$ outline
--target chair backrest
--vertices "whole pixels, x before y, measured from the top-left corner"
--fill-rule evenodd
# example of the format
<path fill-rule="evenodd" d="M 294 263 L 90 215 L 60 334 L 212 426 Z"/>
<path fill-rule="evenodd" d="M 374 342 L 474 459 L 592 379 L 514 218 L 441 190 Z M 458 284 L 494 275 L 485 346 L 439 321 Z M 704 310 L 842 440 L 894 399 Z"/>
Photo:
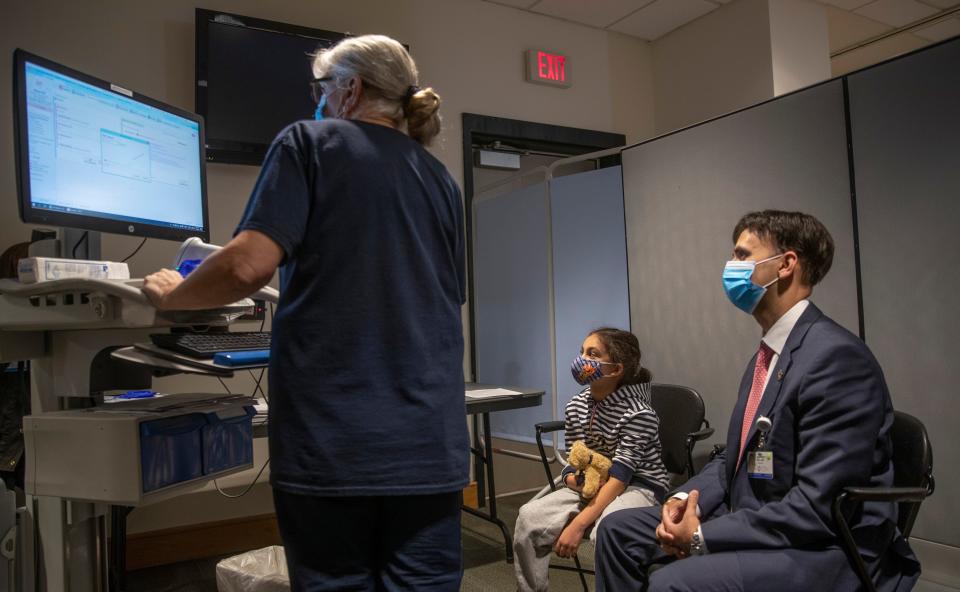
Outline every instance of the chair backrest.
<path fill-rule="evenodd" d="M 689 455 L 687 435 L 700 429 L 703 423 L 705 413 L 703 400 L 697 391 L 686 386 L 653 383 L 651 390 L 651 403 L 660 420 L 660 436 L 663 460 L 666 468 L 670 473 L 681 474 L 686 473 Z"/>
<path fill-rule="evenodd" d="M 924 424 L 914 417 L 896 410 L 891 435 L 893 453 L 894 487 L 926 487 L 931 484 L 933 461 L 932 448 Z M 920 502 L 900 502 L 898 506 L 898 526 L 904 537 L 909 536 L 920 507 Z"/>

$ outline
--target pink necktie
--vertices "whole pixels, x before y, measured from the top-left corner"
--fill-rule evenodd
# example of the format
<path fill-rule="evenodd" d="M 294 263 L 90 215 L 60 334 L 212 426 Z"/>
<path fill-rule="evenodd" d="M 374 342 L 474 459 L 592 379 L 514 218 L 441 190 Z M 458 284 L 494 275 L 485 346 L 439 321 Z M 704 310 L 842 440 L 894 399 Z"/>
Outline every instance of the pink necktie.
<path fill-rule="evenodd" d="M 744 414 L 741 430 L 740 448 L 738 459 L 738 465 L 743 455 L 748 433 L 752 425 L 762 396 L 770 361 L 774 351 L 762 341 L 757 356 L 752 384 Z"/>

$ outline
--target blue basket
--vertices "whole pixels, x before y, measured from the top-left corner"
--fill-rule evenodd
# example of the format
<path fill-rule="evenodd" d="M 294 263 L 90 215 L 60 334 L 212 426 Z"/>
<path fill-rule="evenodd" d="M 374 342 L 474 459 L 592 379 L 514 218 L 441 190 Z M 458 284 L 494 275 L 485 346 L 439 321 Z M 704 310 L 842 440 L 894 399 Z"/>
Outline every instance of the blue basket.
<path fill-rule="evenodd" d="M 206 414 L 206 424 L 202 429 L 203 457 L 203 473 L 209 475 L 237 467 L 251 464 L 253 460 L 253 449 L 252 418 L 256 413 L 254 406 L 244 406 L 244 414 L 233 417 L 221 418 L 215 413 Z"/>
<path fill-rule="evenodd" d="M 186 415 L 144 422 L 140 424 L 140 443 L 142 488 L 145 493 L 175 484 L 198 478 L 203 475 L 202 451 L 202 430 L 207 424 L 207 418 L 198 412 Z"/>

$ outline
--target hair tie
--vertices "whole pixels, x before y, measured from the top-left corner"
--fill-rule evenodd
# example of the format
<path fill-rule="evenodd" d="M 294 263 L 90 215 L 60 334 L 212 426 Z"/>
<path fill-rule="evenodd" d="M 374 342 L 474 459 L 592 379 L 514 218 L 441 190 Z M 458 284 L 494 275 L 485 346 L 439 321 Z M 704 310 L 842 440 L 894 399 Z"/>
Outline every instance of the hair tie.
<path fill-rule="evenodd" d="M 413 85 L 408 87 L 403 98 L 404 105 L 408 104 L 412 99 L 415 94 L 421 90 L 419 86 Z"/>

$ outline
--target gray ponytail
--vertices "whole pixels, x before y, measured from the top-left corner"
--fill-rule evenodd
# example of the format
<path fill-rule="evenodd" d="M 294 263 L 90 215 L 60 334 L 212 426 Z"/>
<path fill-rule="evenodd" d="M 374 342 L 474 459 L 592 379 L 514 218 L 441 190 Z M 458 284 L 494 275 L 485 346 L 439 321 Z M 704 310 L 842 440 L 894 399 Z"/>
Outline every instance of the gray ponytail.
<path fill-rule="evenodd" d="M 405 127 L 411 138 L 424 145 L 428 144 L 439 134 L 441 127 L 439 112 L 440 98 L 432 88 L 419 89 L 418 71 L 414 62 L 404 47 L 394 39 L 381 35 L 366 35 L 344 39 L 332 47 L 319 52 L 314 59 L 313 71 L 316 78 L 331 77 L 339 84 L 353 76 L 358 76 L 364 84 L 365 102 L 360 108 L 364 114 L 381 116 L 390 119 L 400 128 Z"/>

